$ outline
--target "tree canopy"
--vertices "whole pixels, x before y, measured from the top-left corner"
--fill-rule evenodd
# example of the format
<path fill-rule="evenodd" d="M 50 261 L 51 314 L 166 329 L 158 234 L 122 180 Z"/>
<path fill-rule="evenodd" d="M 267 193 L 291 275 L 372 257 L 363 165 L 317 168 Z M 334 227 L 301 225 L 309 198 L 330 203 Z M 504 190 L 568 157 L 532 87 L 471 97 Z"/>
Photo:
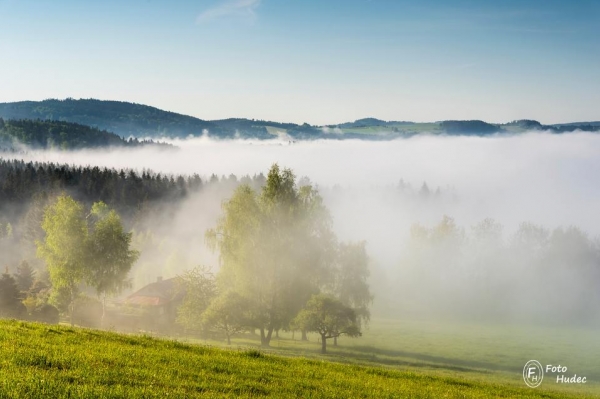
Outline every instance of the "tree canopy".
<path fill-rule="evenodd" d="M 86 247 L 87 265 L 86 283 L 95 289 L 97 294 L 103 298 L 103 311 L 102 320 L 104 320 L 105 312 L 105 303 L 107 295 L 114 295 L 119 293 L 125 288 L 131 286 L 127 277 L 133 265 L 139 257 L 139 252 L 131 249 L 132 234 L 124 231 L 120 216 L 114 210 L 110 210 L 107 205 L 102 202 L 98 202 L 93 205 L 90 215 L 93 220 Z"/>
<path fill-rule="evenodd" d="M 291 169 L 281 169 L 275 163 L 270 170 L 265 184 L 259 194 L 247 185 L 239 186 L 231 198 L 223 204 L 223 214 L 214 229 L 207 232 L 207 241 L 213 248 L 220 251 L 221 268 L 216 281 L 224 292 L 229 288 L 247 300 L 250 326 L 260 330 L 262 344 L 268 347 L 274 330 L 289 327 L 292 320 L 305 305 L 311 296 L 335 285 L 336 274 L 353 268 L 345 265 L 337 269 L 336 264 L 338 245 L 337 240 L 331 229 L 331 218 L 316 189 L 307 184 L 299 186 Z M 347 296 L 349 302 L 366 306 L 362 298 Z M 354 281 L 365 281 L 362 271 L 353 276 Z"/>
<path fill-rule="evenodd" d="M 205 324 L 203 318 L 204 311 L 208 308 L 212 300 L 217 296 L 217 289 L 214 276 L 207 267 L 198 267 L 185 273 L 178 277 L 178 291 L 184 293 L 183 301 L 177 310 L 177 323 L 184 327 L 188 331 L 196 332 L 204 329 Z"/>
<path fill-rule="evenodd" d="M 322 353 L 326 353 L 326 345 L 327 339 L 334 338 L 344 335 L 356 337 L 361 335 L 356 313 L 351 307 L 345 305 L 339 300 L 332 296 L 325 294 L 319 294 L 313 296 L 308 302 L 305 307 L 296 317 L 293 321 L 294 326 L 318 333 L 321 337 Z"/>
<path fill-rule="evenodd" d="M 223 293 L 213 300 L 208 307 L 203 313 L 203 324 L 210 329 L 215 329 L 224 333 L 226 337 L 228 346 L 231 344 L 231 337 L 236 334 L 246 330 L 251 323 L 249 316 L 249 308 L 244 298 L 234 291 L 228 291 Z"/>
<path fill-rule="evenodd" d="M 44 240 L 37 243 L 39 257 L 45 260 L 49 273 L 50 280 L 54 289 L 53 295 L 54 301 L 57 305 L 64 301 L 69 304 L 71 321 L 73 325 L 74 304 L 81 284 L 85 282 L 96 290 L 97 294 L 104 296 L 120 292 L 126 286 L 126 277 L 138 256 L 138 252 L 130 249 L 131 233 L 125 233 L 118 214 L 102 203 L 95 203 L 90 214 L 94 219 L 89 223 L 82 204 L 64 194 L 57 198 L 56 202 L 46 208 L 42 225 L 45 235 Z"/>

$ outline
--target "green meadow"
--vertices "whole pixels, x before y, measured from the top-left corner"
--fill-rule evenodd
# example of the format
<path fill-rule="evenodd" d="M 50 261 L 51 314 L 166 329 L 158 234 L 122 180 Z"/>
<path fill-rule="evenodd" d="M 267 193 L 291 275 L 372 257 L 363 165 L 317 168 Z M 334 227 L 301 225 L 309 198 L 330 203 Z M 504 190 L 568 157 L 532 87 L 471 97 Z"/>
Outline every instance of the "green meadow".
<path fill-rule="evenodd" d="M 265 126 L 266 129 L 268 133 L 272 135 L 277 136 L 280 134 L 285 134 L 287 133 L 287 129 L 280 128 L 276 127 L 269 126 Z"/>
<path fill-rule="evenodd" d="M 361 338 L 341 338 L 337 347 L 328 343 L 328 355 L 320 355 L 319 350 L 318 336 L 309 334 L 309 342 L 301 342 L 297 334 L 281 333 L 280 338 L 273 341 L 269 354 L 320 359 L 341 363 L 384 367 L 402 371 L 517 387 L 525 387 L 522 377 L 523 367 L 528 360 L 537 360 L 544 365 L 567 366 L 567 375 L 587 376 L 587 384 L 556 384 L 556 374 L 547 374 L 541 387 L 534 389 L 565 394 L 600 396 L 600 363 L 597 356 L 600 352 L 599 330 L 595 329 L 517 324 L 489 324 L 445 321 L 374 319 Z M 246 335 L 233 340 L 233 344 L 243 348 L 259 348 L 259 338 Z M 189 340 L 185 341 L 226 347 L 223 342 Z"/>
<path fill-rule="evenodd" d="M 260 350 L 251 334 L 236 338 L 230 348 L 217 341 L 180 340 L 163 339 L 146 335 L 128 335 L 86 329 L 0 320 L 0 398 L 131 398 L 247 397 L 332 398 L 477 398 L 500 397 L 551 398 L 597 397 L 600 391 L 594 382 L 599 380 L 598 362 L 599 344 L 593 340 L 593 332 L 574 330 L 457 325 L 375 320 L 361 339 L 342 338 L 337 347 L 330 346 L 328 356 L 319 355 L 317 337 L 310 335 L 308 344 L 286 333 L 273 341 L 270 350 Z M 531 356 L 545 363 L 559 361 L 568 366 L 570 372 L 588 376 L 589 383 L 584 386 L 562 386 L 546 381 L 537 389 L 526 388 L 521 378 L 522 367 Z"/>
<path fill-rule="evenodd" d="M 421 133 L 442 134 L 441 126 L 437 123 L 412 123 L 410 124 L 402 124 L 392 125 L 384 127 L 380 126 L 369 126 L 359 127 L 343 128 L 341 132 L 345 133 L 372 135 L 385 135 L 391 132 L 402 135 L 412 135 Z"/>

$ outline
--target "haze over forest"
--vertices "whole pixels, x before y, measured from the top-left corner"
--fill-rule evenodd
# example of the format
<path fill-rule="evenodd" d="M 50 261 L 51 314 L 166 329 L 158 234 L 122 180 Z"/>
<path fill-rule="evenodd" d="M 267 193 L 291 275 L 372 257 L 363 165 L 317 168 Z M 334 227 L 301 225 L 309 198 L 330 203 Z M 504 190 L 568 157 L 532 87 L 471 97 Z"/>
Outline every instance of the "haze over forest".
<path fill-rule="evenodd" d="M 202 236 L 218 219 L 221 204 L 244 179 L 252 178 L 254 187 L 261 187 L 260 179 L 274 163 L 291 168 L 303 184 L 311 183 L 318 189 L 332 216 L 334 230 L 339 239 L 351 242 L 366 241 L 372 271 L 370 280 L 375 294 L 374 310 L 385 314 L 400 309 L 415 314 L 404 302 L 390 296 L 394 289 L 390 281 L 418 287 L 419 283 L 412 274 L 413 266 L 403 266 L 410 248 L 415 226 L 432 228 L 448 221 L 465 237 L 465 253 L 475 251 L 472 237 L 478 226 L 487 220 L 496 231 L 498 249 L 507 246 L 525 222 L 548 231 L 577 227 L 593 242 L 599 234 L 600 219 L 593 208 L 600 197 L 595 171 L 599 168 L 600 135 L 593 132 L 576 131 L 558 135 L 551 131 L 525 130 L 518 134 L 473 135 L 468 133 L 455 135 L 419 134 L 393 140 L 331 140 L 320 138 L 309 140 L 294 140 L 288 135 L 273 135 L 269 138 L 214 139 L 209 136 L 183 139 L 162 139 L 163 146 L 118 146 L 71 150 L 23 146 L 4 154 L 3 158 L 70 167 L 95 167 L 171 176 L 197 177 L 201 188 L 191 190 L 168 206 L 169 212 L 147 212 L 143 219 L 126 217 L 127 225 L 135 229 L 142 256 L 132 271 L 134 290 L 152 281 L 159 276 L 174 277 L 200 264 L 219 270 L 217 259 L 204 244 Z M 23 204 L 19 199 L 20 212 L 10 212 L 11 207 L 4 206 L 4 223 L 20 226 L 20 220 L 15 216 L 27 214 Z M 493 273 L 492 266 L 481 264 L 477 273 Z M 516 284 L 518 275 L 506 270 L 508 280 Z M 143 244 L 145 231 L 156 236 Z M 468 289 L 470 283 L 457 281 L 462 290 Z M 462 306 L 462 315 L 469 315 L 469 307 Z M 66 186 L 67 192 L 77 193 L 79 189 Z M 432 282 L 426 278 L 420 283 L 432 287 Z M 133 214 L 126 205 L 123 215 Z M 16 266 L 19 255 L 15 254 L 12 264 Z M 151 248 L 160 242 L 160 249 Z"/>
<path fill-rule="evenodd" d="M 328 1 L 217 0 L 97 2 L 0 0 L 0 398 L 145 397 L 375 397 L 465 397 L 592 398 L 600 394 L 600 173 L 600 3 L 593 1 L 534 0 L 479 2 L 466 0 Z"/>

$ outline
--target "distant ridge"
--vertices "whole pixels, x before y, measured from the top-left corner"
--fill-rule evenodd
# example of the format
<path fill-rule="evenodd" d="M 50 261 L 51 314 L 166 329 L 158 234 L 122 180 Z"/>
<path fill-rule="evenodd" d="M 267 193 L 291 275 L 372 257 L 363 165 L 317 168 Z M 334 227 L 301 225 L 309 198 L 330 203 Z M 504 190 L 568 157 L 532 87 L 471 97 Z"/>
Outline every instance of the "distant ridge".
<path fill-rule="evenodd" d="M 556 124 L 552 126 L 600 126 L 600 121 L 592 121 L 588 122 L 576 122 L 566 123 Z"/>
<path fill-rule="evenodd" d="M 10 103 L 0 103 L 0 117 L 7 119 L 34 119 L 66 121 L 85 125 L 112 132 L 124 137 L 185 137 L 189 135 L 200 136 L 206 129 L 216 136 L 227 136 L 227 132 L 211 122 L 188 116 L 162 110 L 145 105 L 116 101 L 106 101 L 91 99 L 74 100 L 69 98 L 65 100 L 50 99 L 38 102 L 29 101 Z"/>
<path fill-rule="evenodd" d="M 387 121 L 371 117 L 345 123 L 323 126 L 313 126 L 307 123 L 299 124 L 240 118 L 232 118 L 210 121 L 163 110 L 145 105 L 119 101 L 108 101 L 93 99 L 77 99 L 68 98 L 64 100 L 51 99 L 42 101 L 27 101 L 7 103 L 0 103 L 0 117 L 9 120 L 52 120 L 75 123 L 114 133 L 122 137 L 151 138 L 184 138 L 190 136 L 198 137 L 206 134 L 215 138 L 245 138 L 268 139 L 276 137 L 286 137 L 293 140 L 328 139 L 340 140 L 345 139 L 385 140 L 422 134 L 470 135 L 483 136 L 494 134 L 512 134 L 535 130 L 563 133 L 578 130 L 595 132 L 600 130 L 600 122 L 575 122 L 552 125 L 544 125 L 538 121 L 525 119 L 502 124 L 485 122 L 480 120 L 451 120 L 427 123 L 419 123 L 407 121 Z"/>

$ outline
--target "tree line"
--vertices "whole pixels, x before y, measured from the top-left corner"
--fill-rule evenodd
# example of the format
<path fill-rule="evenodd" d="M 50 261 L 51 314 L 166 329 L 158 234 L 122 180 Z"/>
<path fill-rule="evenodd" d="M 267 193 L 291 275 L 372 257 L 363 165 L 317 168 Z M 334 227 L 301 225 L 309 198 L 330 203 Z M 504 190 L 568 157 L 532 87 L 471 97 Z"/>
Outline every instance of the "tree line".
<path fill-rule="evenodd" d="M 37 195 L 41 193 L 52 193 L 67 191 L 77 199 L 87 203 L 102 201 L 116 208 L 123 213 L 129 214 L 145 202 L 168 201 L 175 201 L 186 196 L 188 191 L 193 191 L 201 188 L 203 182 L 199 175 L 187 176 L 177 176 L 157 174 L 147 171 L 140 173 L 130 169 L 114 169 L 95 167 L 85 167 L 50 163 L 28 162 L 20 160 L 5 160 L 0 158 L 0 211 L 8 209 L 22 208 Z"/>
<path fill-rule="evenodd" d="M 486 219 L 468 228 L 461 227 L 447 215 L 437 224 L 430 227 L 417 224 L 412 227 L 408 239 L 403 245 L 402 260 L 390 282 L 392 286 L 389 302 L 396 305 L 397 314 L 416 312 L 467 318 L 477 320 L 483 319 L 580 324 L 597 323 L 600 318 L 600 293 L 597 288 L 600 283 L 600 242 L 575 226 L 550 228 L 524 221 L 512 234 L 505 236 L 503 225 L 492 219 Z"/>
<path fill-rule="evenodd" d="M 86 167 L 49 163 L 26 162 L 21 160 L 5 160 L 0 158 L 0 268 L 10 267 L 13 271 L 22 260 L 27 260 L 36 270 L 42 267 L 36 256 L 36 242 L 44 238 L 44 232 L 41 226 L 46 207 L 52 204 L 64 192 L 88 209 L 96 202 L 103 202 L 119 214 L 127 230 L 136 229 L 139 235 L 155 227 L 147 224 L 150 216 L 159 215 L 167 218 L 175 213 L 182 201 L 194 194 L 205 190 L 216 191 L 219 197 L 229 195 L 237 185 L 244 183 L 259 188 L 265 181 L 264 175 L 246 176 L 239 178 L 233 175 L 218 177 L 214 175 L 204 179 L 198 175 L 184 176 L 165 175 L 148 171 L 137 172 L 133 170 Z"/>
<path fill-rule="evenodd" d="M 6 149 L 17 148 L 22 145 L 32 149 L 53 149 L 64 150 L 106 147 L 135 147 L 147 145 L 153 145 L 168 148 L 175 148 L 171 145 L 150 140 L 140 140 L 136 138 L 125 139 L 113 133 L 85 125 L 63 121 L 53 120 L 28 119 L 6 120 L 0 118 L 0 146 Z"/>
<path fill-rule="evenodd" d="M 146 170 L 141 173 L 131 169 L 117 169 L 38 162 L 28 162 L 21 160 L 8 160 L 0 158 L 0 213 L 10 214 L 10 222 L 17 222 L 18 216 L 26 211 L 31 200 L 44 195 L 50 196 L 54 193 L 67 192 L 76 199 L 89 205 L 96 201 L 102 201 L 114 208 L 125 218 L 130 218 L 138 210 L 155 203 L 175 203 L 192 193 L 202 189 L 205 185 L 213 185 L 218 184 L 232 186 L 243 183 L 257 187 L 265 183 L 265 175 L 244 176 L 239 179 L 234 175 L 219 177 L 213 174 L 210 178 L 204 180 L 197 174 L 187 176 L 156 173 Z"/>

